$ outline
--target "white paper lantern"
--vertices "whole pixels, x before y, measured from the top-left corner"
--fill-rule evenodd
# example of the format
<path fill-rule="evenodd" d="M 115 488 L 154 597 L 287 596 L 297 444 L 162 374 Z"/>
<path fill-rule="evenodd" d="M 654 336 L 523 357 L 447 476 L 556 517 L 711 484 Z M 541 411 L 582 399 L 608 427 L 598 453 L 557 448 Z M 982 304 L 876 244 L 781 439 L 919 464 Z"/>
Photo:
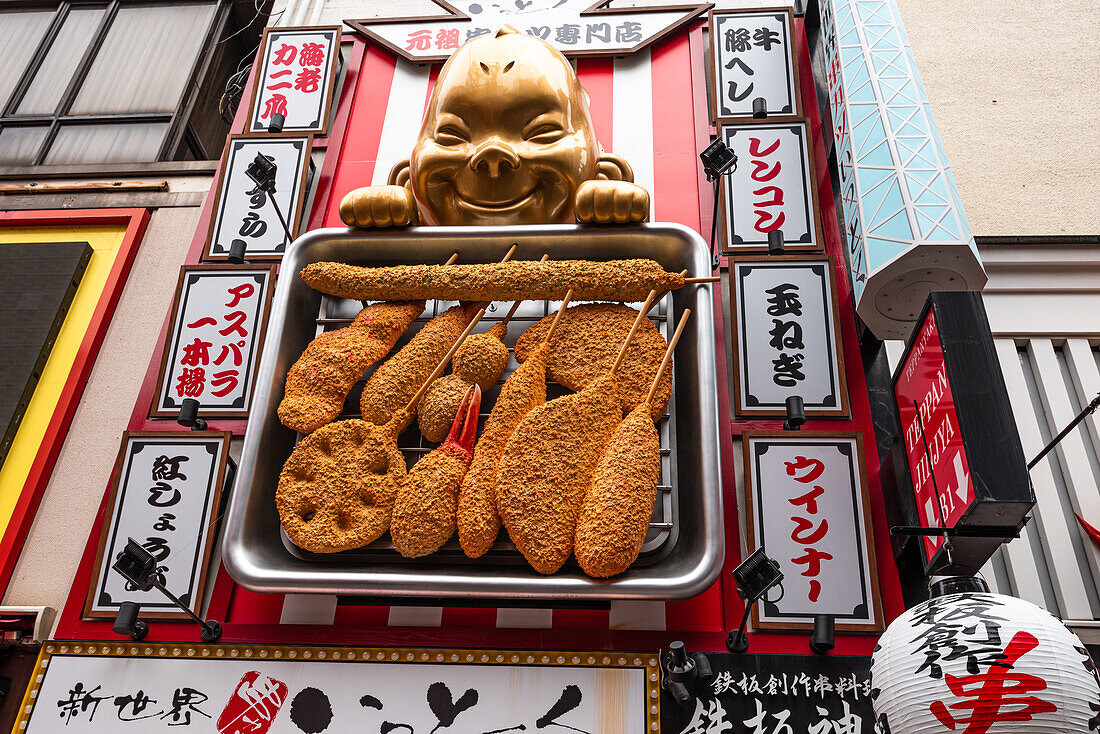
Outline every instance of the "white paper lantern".
<path fill-rule="evenodd" d="M 957 593 L 936 598 L 912 608 L 896 619 L 882 636 L 873 656 L 871 672 L 875 711 L 881 731 L 896 734 L 1081 734 L 1100 731 L 1100 681 L 1084 644 L 1057 619 L 1034 604 L 1012 597 L 988 593 Z"/>

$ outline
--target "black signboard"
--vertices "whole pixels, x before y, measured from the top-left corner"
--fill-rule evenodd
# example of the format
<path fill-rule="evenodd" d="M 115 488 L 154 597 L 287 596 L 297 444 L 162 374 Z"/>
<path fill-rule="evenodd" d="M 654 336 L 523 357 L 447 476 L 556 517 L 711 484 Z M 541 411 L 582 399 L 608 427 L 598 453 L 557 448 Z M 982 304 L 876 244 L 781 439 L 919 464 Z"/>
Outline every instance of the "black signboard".
<path fill-rule="evenodd" d="M 92 249 L 86 242 L 51 242 L 47 243 L 11 243 L 0 246 L 0 321 L 4 326 L 0 331 L 0 429 L 4 432 L 0 444 L 0 465 L 8 453 L 81 279 L 92 255 Z"/>
<path fill-rule="evenodd" d="M 887 473 L 895 478 L 903 508 L 908 507 L 909 530 L 923 530 L 921 545 L 926 573 L 976 574 L 1000 544 L 1016 534 L 1036 501 L 980 292 L 932 292 L 892 382 L 901 425 Z"/>
<path fill-rule="evenodd" d="M 771 734 L 775 732 L 803 734 L 876 734 L 875 718 L 872 706 L 869 657 L 829 655 L 775 655 L 707 653 L 714 676 L 713 682 L 706 686 L 697 680 L 689 687 L 695 698 L 679 705 L 667 692 L 663 692 L 661 704 L 662 730 L 668 734 Z"/>

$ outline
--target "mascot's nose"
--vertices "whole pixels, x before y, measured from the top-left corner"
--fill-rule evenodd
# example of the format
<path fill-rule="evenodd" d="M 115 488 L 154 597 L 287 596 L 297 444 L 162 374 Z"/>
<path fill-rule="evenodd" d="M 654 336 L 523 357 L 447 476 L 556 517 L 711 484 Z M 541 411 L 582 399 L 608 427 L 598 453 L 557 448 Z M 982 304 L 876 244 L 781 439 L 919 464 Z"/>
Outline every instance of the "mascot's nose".
<path fill-rule="evenodd" d="M 499 138 L 493 137 L 481 145 L 470 160 L 470 167 L 476 172 L 480 171 L 488 173 L 491 178 L 500 175 L 502 165 L 507 167 L 514 171 L 519 169 L 520 160 L 513 148 Z"/>

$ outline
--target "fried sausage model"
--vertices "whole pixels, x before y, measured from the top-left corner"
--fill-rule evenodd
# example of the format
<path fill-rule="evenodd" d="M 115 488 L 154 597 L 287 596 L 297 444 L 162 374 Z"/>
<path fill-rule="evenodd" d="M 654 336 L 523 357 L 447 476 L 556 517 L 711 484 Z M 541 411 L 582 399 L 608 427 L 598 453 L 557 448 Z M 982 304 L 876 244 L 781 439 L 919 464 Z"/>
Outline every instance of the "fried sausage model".
<path fill-rule="evenodd" d="M 441 442 L 458 413 L 460 404 L 468 388 L 475 383 L 484 391 L 491 388 L 498 382 L 506 369 L 509 357 L 509 351 L 503 340 L 507 332 L 507 325 L 499 322 L 487 332 L 469 336 L 454 356 L 452 374 L 438 378 L 427 391 L 418 408 L 418 425 L 423 436 L 433 442 Z"/>
<path fill-rule="evenodd" d="M 359 420 L 340 421 L 323 426 L 301 440 L 284 465 L 276 491 L 276 503 L 282 524 L 292 541 L 304 550 L 317 553 L 331 553 L 360 547 L 374 541 L 388 530 L 393 505 L 399 487 L 406 479 L 406 461 L 397 446 L 398 426 L 408 418 L 399 414 L 390 422 L 381 426 Z"/>
<path fill-rule="evenodd" d="M 552 341 L 547 366 L 547 377 L 571 390 L 581 390 L 608 370 L 614 362 L 620 347 L 637 316 L 638 311 L 622 304 L 592 303 L 568 307 Z M 620 369 L 618 386 L 624 413 L 628 413 L 643 400 L 654 378 L 668 344 L 653 323 L 647 319 L 642 321 Z M 531 325 L 518 339 L 515 346 L 516 360 L 522 363 L 531 351 L 543 341 L 554 315 L 550 315 Z M 652 403 L 652 416 L 655 421 L 664 413 L 671 390 L 671 373 L 667 371 L 660 381 Z"/>
<path fill-rule="evenodd" d="M 642 259 L 599 262 L 581 260 L 539 262 L 529 261 L 483 264 L 421 265 L 368 268 L 329 262 L 311 263 L 301 271 L 301 277 L 311 287 L 328 295 L 361 300 L 404 300 L 427 299 L 476 301 L 512 300 L 559 300 L 572 288 L 574 300 L 642 301 L 651 290 L 665 291 L 681 288 L 685 281 L 683 274 L 666 272 L 656 261 Z"/>
<path fill-rule="evenodd" d="M 393 356 L 378 367 L 368 380 L 363 390 L 360 403 L 363 420 L 380 425 L 386 423 L 397 411 L 408 403 L 412 397 L 425 382 L 429 375 L 463 332 L 477 309 L 477 305 L 457 305 L 432 319 L 403 347 Z M 412 410 L 407 418 L 411 419 Z"/>
<path fill-rule="evenodd" d="M 449 435 L 443 444 L 420 459 L 409 473 L 403 488 L 399 491 L 392 517 L 390 531 L 395 548 L 402 555 L 409 558 L 424 556 L 436 552 L 453 534 L 456 527 L 456 511 L 459 489 L 471 461 L 477 428 L 481 397 L 480 387 L 474 383 L 465 394 Z"/>
<path fill-rule="evenodd" d="M 287 373 L 285 393 L 278 409 L 278 416 L 283 425 L 301 433 L 310 433 L 333 420 L 340 414 L 349 391 L 366 369 L 386 355 L 409 326 L 423 311 L 425 303 L 421 301 L 373 303 L 362 309 L 349 326 L 320 334 L 309 345 Z"/>
<path fill-rule="evenodd" d="M 622 573 L 636 560 L 647 534 L 659 482 L 661 465 L 659 436 L 652 419 L 650 405 L 655 389 L 671 360 L 671 356 L 691 312 L 684 310 L 649 393 L 615 430 L 596 468 L 591 485 L 584 499 L 576 530 L 574 553 L 581 568 L 591 577 L 606 578 Z"/>

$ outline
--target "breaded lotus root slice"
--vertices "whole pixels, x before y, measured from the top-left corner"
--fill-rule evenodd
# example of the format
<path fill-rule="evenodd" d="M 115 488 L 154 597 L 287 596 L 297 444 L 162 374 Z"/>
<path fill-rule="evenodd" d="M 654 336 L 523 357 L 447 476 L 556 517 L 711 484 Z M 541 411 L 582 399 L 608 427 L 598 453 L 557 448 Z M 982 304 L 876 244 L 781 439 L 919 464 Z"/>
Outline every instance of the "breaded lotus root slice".
<path fill-rule="evenodd" d="M 276 491 L 276 503 L 282 524 L 292 541 L 302 549 L 317 553 L 330 553 L 362 547 L 379 538 L 389 527 L 394 502 L 399 488 L 406 478 L 405 460 L 396 443 L 395 423 L 381 426 L 359 420 L 345 420 L 323 426 L 301 440 L 284 465 Z"/>
<path fill-rule="evenodd" d="M 535 408 L 521 421 L 507 444 L 497 476 L 496 495 L 502 521 L 512 541 L 536 571 L 543 574 L 554 574 L 565 562 L 573 550 L 576 527 L 582 504 L 602 452 L 622 416 L 614 375 L 606 374 L 581 391 L 555 399 Z"/>
<path fill-rule="evenodd" d="M 446 441 L 440 446 L 419 460 L 410 472 L 396 499 L 390 527 L 391 536 L 396 550 L 405 557 L 413 558 L 433 554 L 453 535 L 456 527 L 456 511 L 458 494 L 471 460 L 476 435 L 481 398 L 480 388 L 475 384 L 468 388 Z"/>
<path fill-rule="evenodd" d="M 395 414 L 406 406 L 460 336 L 478 309 L 473 305 L 468 306 L 459 304 L 430 320 L 404 347 L 378 367 L 364 386 L 360 403 L 362 419 L 380 425 L 387 423 Z"/>
<path fill-rule="evenodd" d="M 468 558 L 476 558 L 486 553 L 496 540 L 502 523 L 497 507 L 495 487 L 498 468 L 509 439 L 522 419 L 532 410 L 546 401 L 546 357 L 549 347 L 547 345 L 534 351 L 526 362 L 518 367 L 505 382 L 475 446 L 473 460 L 461 486 L 458 505 L 457 521 L 460 544 Z"/>
<path fill-rule="evenodd" d="M 301 433 L 309 433 L 335 419 L 341 412 L 347 395 L 366 368 L 383 358 L 423 310 L 426 302 L 422 301 L 372 303 L 362 309 L 349 326 L 320 334 L 309 345 L 287 373 L 284 397 L 278 408 L 278 416 L 283 425 Z"/>
<path fill-rule="evenodd" d="M 553 337 L 547 367 L 547 377 L 571 390 L 581 390 L 610 369 L 637 315 L 638 311 L 621 304 L 593 303 L 568 307 Z M 645 398 L 668 345 L 650 319 L 644 319 L 640 324 L 617 374 L 623 413 L 629 413 Z M 551 314 L 529 327 L 519 338 L 514 349 L 517 361 L 524 362 L 533 349 L 543 342 L 555 315 Z M 661 376 L 651 405 L 653 421 L 658 420 L 665 411 L 671 390 L 672 378 L 670 368 Z"/>
<path fill-rule="evenodd" d="M 500 263 L 439 265 L 415 265 L 369 268 L 331 262 L 320 262 L 307 265 L 299 274 L 315 290 L 334 296 L 359 300 L 404 300 L 427 299 L 474 301 L 517 300 L 562 300 L 571 289 L 575 300 L 641 302 L 654 290 L 661 292 L 684 287 L 684 275 L 667 272 L 656 261 L 645 259 L 605 261 L 511 261 Z"/>
<path fill-rule="evenodd" d="M 660 476 L 660 439 L 646 405 L 641 403 L 616 427 L 596 468 L 591 485 L 584 499 L 576 531 L 574 553 L 581 568 L 591 577 L 605 578 L 622 573 L 636 560 L 647 535 Z"/>
<path fill-rule="evenodd" d="M 509 350 L 503 341 L 507 333 L 507 324 L 497 323 L 486 332 L 470 335 L 455 354 L 452 364 L 452 371 L 468 383 L 477 383 L 483 392 L 493 387 L 501 378 L 507 366 L 509 358 Z"/>
<path fill-rule="evenodd" d="M 428 389 L 418 405 L 417 420 L 421 434 L 430 442 L 442 442 L 457 414 L 459 404 L 471 384 L 453 373 L 436 379 Z"/>

